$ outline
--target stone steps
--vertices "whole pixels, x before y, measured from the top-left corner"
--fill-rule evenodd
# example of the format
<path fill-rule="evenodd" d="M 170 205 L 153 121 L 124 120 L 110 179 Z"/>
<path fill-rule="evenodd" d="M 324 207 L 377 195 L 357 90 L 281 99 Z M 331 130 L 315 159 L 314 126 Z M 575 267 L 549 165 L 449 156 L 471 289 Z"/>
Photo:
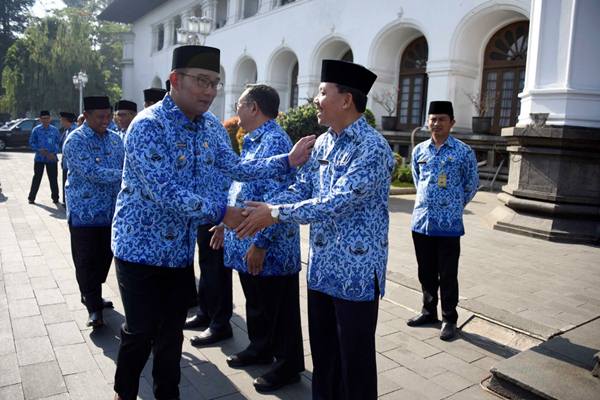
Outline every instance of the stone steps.
<path fill-rule="evenodd" d="M 600 378 L 594 376 L 592 372 L 597 366 L 600 347 L 600 319 L 596 319 L 581 326 L 529 349 L 499 363 L 491 369 L 492 377 L 488 384 L 488 388 L 506 398 L 513 400 L 600 400 Z"/>

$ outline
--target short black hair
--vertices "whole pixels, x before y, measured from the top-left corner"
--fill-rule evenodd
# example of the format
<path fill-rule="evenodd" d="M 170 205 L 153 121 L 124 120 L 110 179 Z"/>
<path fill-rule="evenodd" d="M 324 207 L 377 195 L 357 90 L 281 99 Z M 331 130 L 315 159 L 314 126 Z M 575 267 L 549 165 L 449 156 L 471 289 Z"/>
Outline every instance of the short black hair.
<path fill-rule="evenodd" d="M 364 113 L 366 109 L 367 101 L 367 96 L 362 92 L 354 88 L 340 84 L 336 84 L 339 93 L 348 93 L 352 95 L 353 101 L 356 108 L 357 112 Z"/>
<path fill-rule="evenodd" d="M 262 84 L 253 84 L 247 86 L 247 91 L 246 96 L 247 100 L 255 102 L 262 113 L 271 118 L 275 118 L 278 117 L 280 100 L 279 96 L 276 90 L 270 86 Z"/>

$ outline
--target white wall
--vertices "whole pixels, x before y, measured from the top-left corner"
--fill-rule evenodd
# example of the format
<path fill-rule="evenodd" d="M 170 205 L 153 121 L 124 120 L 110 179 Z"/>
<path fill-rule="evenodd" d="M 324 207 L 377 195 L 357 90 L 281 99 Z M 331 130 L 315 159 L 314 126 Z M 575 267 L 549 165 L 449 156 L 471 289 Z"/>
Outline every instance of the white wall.
<path fill-rule="evenodd" d="M 349 47 L 353 51 L 355 61 L 373 70 L 379 77 L 373 90 L 397 86 L 398 80 L 400 55 L 409 42 L 422 34 L 427 38 L 429 49 L 428 73 L 429 77 L 428 100 L 454 100 L 458 127 L 469 129 L 473 109 L 463 92 L 479 91 L 484 50 L 488 40 L 499 28 L 515 21 L 529 18 L 530 0 L 430 0 L 423 2 L 412 0 L 344 0 L 299 0 L 286 6 L 269 9 L 271 5 L 261 7 L 259 14 L 247 19 L 242 19 L 212 32 L 205 44 L 222 49 L 221 62 L 227 78 L 225 89 L 214 110 L 222 118 L 233 114 L 232 105 L 239 93 L 239 73 L 245 73 L 239 63 L 250 58 L 255 62 L 258 82 L 273 83 L 280 91 L 287 86 L 281 80 L 281 76 L 289 76 L 289 62 L 283 62 L 278 56 L 283 49 L 297 58 L 299 65 L 298 79 L 300 103 L 304 97 L 314 94 L 319 83 L 321 58 L 342 55 Z M 176 15 L 189 10 L 199 2 L 187 0 L 172 0 L 140 19 L 133 26 L 135 40 L 133 84 L 124 84 L 125 97 L 140 101 L 143 89 L 148 88 L 156 75 L 164 81 L 170 71 L 173 46 L 167 32 L 163 51 L 153 51 L 152 27 L 161 22 L 166 24 Z M 289 96 L 284 89 L 281 102 L 283 110 L 287 108 Z M 384 112 L 370 100 L 369 105 L 378 117 Z"/>

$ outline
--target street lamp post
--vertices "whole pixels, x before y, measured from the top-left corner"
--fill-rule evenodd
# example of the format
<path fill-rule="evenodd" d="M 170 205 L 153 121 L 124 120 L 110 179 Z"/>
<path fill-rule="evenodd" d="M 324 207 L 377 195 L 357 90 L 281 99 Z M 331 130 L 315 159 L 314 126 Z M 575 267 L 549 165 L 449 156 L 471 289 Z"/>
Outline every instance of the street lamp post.
<path fill-rule="evenodd" d="M 81 116 L 83 109 L 83 89 L 88 81 L 88 77 L 86 73 L 81 71 L 79 72 L 73 76 L 73 83 L 75 86 L 79 91 L 79 113 Z"/>
<path fill-rule="evenodd" d="M 177 39 L 178 43 L 197 45 L 204 45 L 206 38 L 210 33 L 212 24 L 212 19 L 206 16 L 198 17 L 192 16 L 187 19 L 187 29 L 181 28 L 177 29 Z"/>

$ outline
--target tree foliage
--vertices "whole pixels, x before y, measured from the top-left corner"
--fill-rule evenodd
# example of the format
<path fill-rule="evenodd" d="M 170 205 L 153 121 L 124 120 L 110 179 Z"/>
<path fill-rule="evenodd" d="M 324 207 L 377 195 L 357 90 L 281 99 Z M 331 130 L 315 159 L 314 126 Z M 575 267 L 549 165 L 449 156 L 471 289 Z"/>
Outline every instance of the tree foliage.
<path fill-rule="evenodd" d="M 8 49 L 14 42 L 17 35 L 25 31 L 29 17 L 29 9 L 33 4 L 35 0 L 0 0 L 0 71 L 2 70 L 5 56 Z"/>
<path fill-rule="evenodd" d="M 84 71 L 88 76 L 88 82 L 84 90 L 84 95 L 108 95 L 113 103 L 121 96 L 120 82 L 121 78 L 120 65 L 122 54 L 121 33 L 128 29 L 125 25 L 97 21 L 95 17 L 105 5 L 102 1 L 85 0 L 75 1 L 65 1 L 69 7 L 42 19 L 34 19 L 22 36 L 8 49 L 2 74 L 2 85 L 6 91 L 0 102 L 0 109 L 15 116 L 35 113 L 40 109 L 47 109 L 57 112 L 63 110 L 78 110 L 78 90 L 73 86 L 72 78 L 78 71 Z"/>

